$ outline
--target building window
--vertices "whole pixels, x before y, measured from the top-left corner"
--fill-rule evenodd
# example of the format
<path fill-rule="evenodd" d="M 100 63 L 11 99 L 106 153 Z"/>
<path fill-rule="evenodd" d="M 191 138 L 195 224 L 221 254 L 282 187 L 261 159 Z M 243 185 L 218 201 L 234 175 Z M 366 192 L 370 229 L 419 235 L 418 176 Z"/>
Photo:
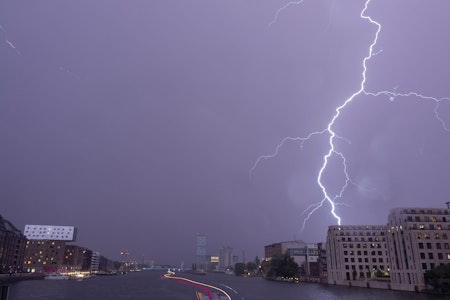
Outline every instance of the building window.
<path fill-rule="evenodd" d="M 447 259 L 450 260 L 450 253 L 447 254 Z"/>
<path fill-rule="evenodd" d="M 448 239 L 447 236 L 447 234 L 445 233 L 442 234 L 442 239 L 446 239 L 444 240 Z"/>
<path fill-rule="evenodd" d="M 442 259 L 441 260 L 443 259 L 443 254 L 442 253 L 438 253 L 438 259 Z"/>
<path fill-rule="evenodd" d="M 418 243 L 419 249 L 423 249 L 424 247 L 423 243 Z"/>
<path fill-rule="evenodd" d="M 444 249 L 448 249 L 447 250 L 449 249 L 449 244 L 448 243 L 444 243 Z"/>
<path fill-rule="evenodd" d="M 436 227 L 437 230 L 442 230 L 442 225 L 440 224 L 439 223 Z"/>
<path fill-rule="evenodd" d="M 441 243 L 436 243 L 436 249 L 441 249 Z"/>
<path fill-rule="evenodd" d="M 432 247 L 431 243 L 427 243 L 426 246 L 427 244 L 427 249 L 432 249 Z"/>
<path fill-rule="evenodd" d="M 426 263 L 422 263 L 422 269 L 425 270 L 427 269 L 427 264 Z"/>
<path fill-rule="evenodd" d="M 428 258 L 430 259 L 434 259 L 433 254 L 434 253 L 428 253 Z"/>
<path fill-rule="evenodd" d="M 420 253 L 420 257 L 421 259 L 425 259 L 425 253 Z"/>
<path fill-rule="evenodd" d="M 345 262 L 348 262 L 348 258 L 346 256 L 344 259 Z"/>

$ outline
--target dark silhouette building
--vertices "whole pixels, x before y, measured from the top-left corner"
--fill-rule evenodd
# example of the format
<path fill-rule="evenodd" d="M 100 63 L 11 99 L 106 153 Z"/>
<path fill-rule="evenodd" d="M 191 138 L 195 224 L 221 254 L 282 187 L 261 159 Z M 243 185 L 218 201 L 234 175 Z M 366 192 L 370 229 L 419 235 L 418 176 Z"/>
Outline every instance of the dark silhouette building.
<path fill-rule="evenodd" d="M 9 273 L 22 272 L 22 268 L 26 243 L 27 239 L 14 225 L 0 215 L 0 273 Z"/>

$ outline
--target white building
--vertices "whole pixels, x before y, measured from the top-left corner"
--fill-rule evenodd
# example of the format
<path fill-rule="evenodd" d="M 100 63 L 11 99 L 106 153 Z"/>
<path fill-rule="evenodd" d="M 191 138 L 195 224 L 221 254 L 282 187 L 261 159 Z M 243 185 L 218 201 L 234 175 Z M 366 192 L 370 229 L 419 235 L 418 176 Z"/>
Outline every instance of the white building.
<path fill-rule="evenodd" d="M 392 288 L 402 290 L 415 291 L 419 291 L 425 288 L 424 274 L 427 270 L 431 270 L 441 265 L 450 263 L 450 248 L 449 244 L 450 228 L 450 219 L 448 209 L 440 208 L 395 208 L 390 211 L 388 218 L 388 244 L 391 263 L 391 280 Z"/>
<path fill-rule="evenodd" d="M 389 275 L 389 259 L 386 238 L 386 226 L 378 225 L 347 225 L 345 226 L 335 225 L 328 228 L 326 247 L 327 251 L 327 268 L 328 284 L 369 286 L 368 282 L 377 275 Z"/>

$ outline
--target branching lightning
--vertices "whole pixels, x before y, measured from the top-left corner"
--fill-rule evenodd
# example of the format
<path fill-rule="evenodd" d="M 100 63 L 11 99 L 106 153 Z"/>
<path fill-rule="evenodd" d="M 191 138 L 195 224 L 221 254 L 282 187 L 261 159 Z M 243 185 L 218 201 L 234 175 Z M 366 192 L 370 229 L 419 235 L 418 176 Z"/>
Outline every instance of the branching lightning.
<path fill-rule="evenodd" d="M 15 51 L 19 56 L 20 54 L 20 53 L 16 47 L 12 42 L 8 40 L 8 35 L 6 29 L 1 25 L 0 24 L 0 29 L 3 31 L 4 35 L 4 40 L 7 45 L 14 50 L 15 50 Z"/>
<path fill-rule="evenodd" d="M 341 218 L 335 211 L 337 205 L 345 203 L 335 203 L 338 198 L 342 198 L 347 188 L 350 184 L 357 185 L 350 177 L 347 168 L 347 160 L 343 153 L 337 150 L 335 143 L 336 139 L 340 138 L 333 129 L 335 122 L 339 119 L 342 110 L 359 96 L 363 95 L 377 97 L 384 96 L 393 102 L 396 98 L 403 97 L 415 97 L 425 101 L 434 101 L 436 104 L 434 110 L 435 117 L 442 125 L 445 130 L 450 132 L 450 129 L 439 114 L 439 109 L 441 102 L 450 100 L 450 98 L 436 98 L 419 94 L 415 92 L 400 93 L 389 91 L 370 92 L 365 90 L 367 67 L 368 61 L 375 56 L 382 53 L 382 49 L 375 52 L 374 48 L 377 43 L 382 27 L 380 23 L 376 21 L 366 14 L 369 5 L 372 0 L 366 0 L 364 7 L 361 11 L 360 18 L 368 22 L 377 28 L 372 41 L 368 48 L 368 53 L 362 61 L 362 65 L 361 80 L 359 90 L 356 91 L 339 106 L 335 110 L 335 112 L 325 129 L 308 134 L 306 137 L 286 137 L 279 143 L 272 154 L 260 156 L 256 161 L 250 170 L 250 177 L 261 161 L 273 158 L 279 154 L 280 149 L 284 146 L 287 141 L 299 141 L 302 148 L 304 143 L 316 136 L 328 136 L 328 149 L 323 157 L 323 162 L 317 174 L 317 184 L 322 192 L 323 198 L 319 202 L 309 205 L 305 210 L 302 215 L 307 215 L 304 219 L 301 231 L 303 231 L 308 221 L 312 215 L 327 202 L 331 207 L 330 212 L 340 226 L 341 224 Z M 345 181 L 337 195 L 331 195 L 323 182 L 323 175 L 328 166 L 329 160 L 333 157 L 337 157 L 341 162 Z M 276 22 L 281 12 L 292 5 L 299 5 L 304 1 L 292 1 L 278 9 L 273 19 L 269 24 L 270 27 Z"/>

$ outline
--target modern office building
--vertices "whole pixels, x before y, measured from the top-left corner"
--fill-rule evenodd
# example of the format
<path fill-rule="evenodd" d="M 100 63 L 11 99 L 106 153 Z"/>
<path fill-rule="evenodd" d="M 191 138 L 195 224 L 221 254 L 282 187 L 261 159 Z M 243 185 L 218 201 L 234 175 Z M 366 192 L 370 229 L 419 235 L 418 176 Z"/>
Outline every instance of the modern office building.
<path fill-rule="evenodd" d="M 417 291 L 421 290 L 425 288 L 424 274 L 427 270 L 431 270 L 441 265 L 450 263 L 450 248 L 449 244 L 450 230 L 450 219 L 448 209 L 440 208 L 417 208 L 396 208 L 391 210 L 388 217 L 388 231 L 387 236 L 391 265 L 390 275 L 392 288 L 400 290 Z"/>
<path fill-rule="evenodd" d="M 326 245 L 327 257 L 327 279 L 329 284 L 352 285 L 368 286 L 368 280 L 377 276 L 381 278 L 384 274 L 386 277 L 389 273 L 389 258 L 387 246 L 386 235 L 387 227 L 380 225 L 348 225 L 344 226 L 334 225 L 328 228 Z"/>
<path fill-rule="evenodd" d="M 20 232 L 12 223 L 5 219 L 0 215 L 0 273 L 9 273 L 22 272 L 22 268 L 25 250 L 26 240 L 25 236 Z"/>

